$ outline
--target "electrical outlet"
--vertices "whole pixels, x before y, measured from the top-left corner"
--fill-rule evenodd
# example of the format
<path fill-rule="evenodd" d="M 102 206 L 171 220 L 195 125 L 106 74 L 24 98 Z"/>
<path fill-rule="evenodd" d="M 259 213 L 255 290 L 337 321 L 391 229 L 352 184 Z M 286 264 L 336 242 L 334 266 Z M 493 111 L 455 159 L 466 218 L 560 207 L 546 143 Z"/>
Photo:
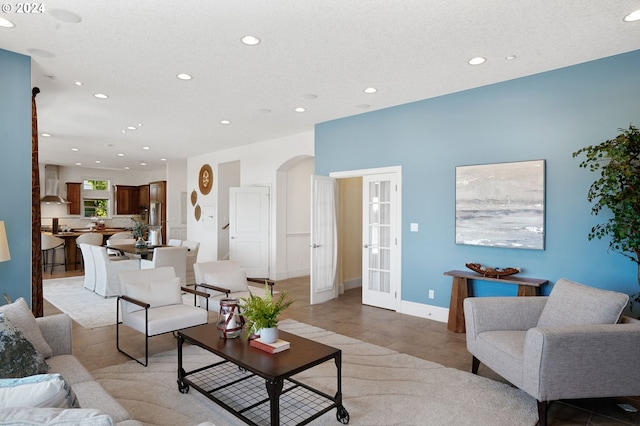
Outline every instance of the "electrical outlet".
<path fill-rule="evenodd" d="M 430 299 L 434 299 L 435 295 L 434 297 L 434 290 L 430 289 L 428 292 L 428 298 Z"/>

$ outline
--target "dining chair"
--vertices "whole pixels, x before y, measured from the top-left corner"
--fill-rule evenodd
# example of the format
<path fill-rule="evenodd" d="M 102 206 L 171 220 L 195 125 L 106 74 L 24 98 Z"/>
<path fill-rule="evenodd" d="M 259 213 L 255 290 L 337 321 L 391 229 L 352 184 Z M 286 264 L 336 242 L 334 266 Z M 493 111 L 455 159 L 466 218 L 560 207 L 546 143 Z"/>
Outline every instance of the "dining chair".
<path fill-rule="evenodd" d="M 92 245 L 87 243 L 80 243 L 78 245 L 81 251 L 84 265 L 84 287 L 89 290 L 95 291 L 96 281 L 96 269 L 93 254 L 91 249 Z"/>
<path fill-rule="evenodd" d="M 122 258 L 122 260 L 111 257 L 107 254 L 106 247 L 98 246 L 91 246 L 91 248 L 95 264 L 96 276 L 95 292 L 105 297 L 116 296 L 120 294 L 120 284 L 118 274 L 123 271 L 140 269 L 140 261 L 137 259 Z"/>
<path fill-rule="evenodd" d="M 151 259 L 140 259 L 140 269 L 149 269 L 167 266 L 171 266 L 174 268 L 176 276 L 179 277 L 181 287 L 182 286 L 186 285 L 186 274 L 187 254 L 188 250 L 187 247 L 158 247 L 153 250 L 153 255 Z"/>
<path fill-rule="evenodd" d="M 167 245 L 175 247 L 178 247 L 182 245 L 182 240 L 178 239 L 169 239 Z"/>
<path fill-rule="evenodd" d="M 41 236 L 41 245 L 43 270 L 46 272 L 47 267 L 51 267 L 50 272 L 52 275 L 54 266 L 66 265 L 66 254 L 65 239 L 42 233 Z M 63 255 L 63 262 L 56 263 L 55 258 L 55 254 L 58 249 L 62 249 Z"/>
<path fill-rule="evenodd" d="M 186 270 L 186 285 L 196 284 L 195 274 L 194 269 L 194 265 L 197 261 L 200 243 L 196 241 L 185 240 L 181 241 L 181 245 L 188 248 Z"/>
<path fill-rule="evenodd" d="M 129 244 L 129 240 L 133 240 L 134 244 L 136 240 L 133 235 L 129 230 L 125 232 L 118 232 L 110 236 L 106 241 L 106 246 L 117 244 Z M 122 254 L 118 251 L 109 249 L 107 251 L 109 255 L 115 256 L 119 256 Z"/>
<path fill-rule="evenodd" d="M 101 246 L 103 243 L 103 234 L 95 232 L 91 232 L 89 233 L 85 233 L 76 237 L 75 241 L 76 247 L 76 259 L 78 259 L 78 255 L 81 254 L 81 259 L 82 269 L 84 270 L 85 266 L 84 265 L 84 256 L 79 245 L 84 243 L 92 245 L 96 245 Z"/>

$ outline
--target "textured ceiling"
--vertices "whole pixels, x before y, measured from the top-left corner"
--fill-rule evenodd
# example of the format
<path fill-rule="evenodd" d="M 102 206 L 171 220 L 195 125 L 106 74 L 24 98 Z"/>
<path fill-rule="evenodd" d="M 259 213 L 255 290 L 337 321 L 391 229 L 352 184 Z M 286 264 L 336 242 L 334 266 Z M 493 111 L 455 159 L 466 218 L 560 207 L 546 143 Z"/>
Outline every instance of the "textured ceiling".
<path fill-rule="evenodd" d="M 38 98 L 39 130 L 53 136 L 39 139 L 41 163 L 122 169 L 143 170 L 162 166 L 161 158 L 171 160 L 312 130 L 317 123 L 498 82 L 639 49 L 640 45 L 640 22 L 622 22 L 625 15 L 640 8 L 639 0 L 567 0 L 545 1 L 501 0 L 269 0 L 191 0 L 185 3 L 172 0 L 51 0 L 43 3 L 46 13 L 0 13 L 15 24 L 14 28 L 0 28 L 0 48 L 32 56 L 32 84 L 42 89 Z M 240 38 L 250 34 L 262 39 L 258 46 L 242 45 Z M 488 58 L 485 64 L 473 67 L 466 62 L 475 55 Z M 175 78 L 178 73 L 190 73 L 194 79 L 185 82 Z M 80 23 L 70 23 L 67 11 L 82 18 Z M 144 124 L 138 130 L 122 132 L 128 125 Z M 54 55 L 48 58 L 27 49 L 39 49 Z M 372 86 L 379 90 L 374 94 L 364 94 L 363 89 Z M 94 93 L 107 93 L 108 100 L 95 99 Z M 293 112 L 296 107 L 306 107 L 305 113 Z"/>

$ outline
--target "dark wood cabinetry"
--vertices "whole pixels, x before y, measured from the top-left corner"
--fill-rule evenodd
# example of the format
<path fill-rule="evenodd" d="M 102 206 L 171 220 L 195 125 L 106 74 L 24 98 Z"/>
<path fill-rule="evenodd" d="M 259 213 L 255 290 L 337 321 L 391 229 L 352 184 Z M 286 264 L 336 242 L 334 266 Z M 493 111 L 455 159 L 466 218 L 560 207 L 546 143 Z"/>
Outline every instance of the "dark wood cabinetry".
<path fill-rule="evenodd" d="M 115 187 L 116 214 L 121 215 L 134 214 L 138 214 L 140 210 L 140 205 L 139 186 L 117 185 Z"/>
<path fill-rule="evenodd" d="M 73 215 L 81 215 L 81 183 L 68 182 L 66 183 L 67 191 L 67 201 L 69 201 L 68 208 L 68 214 Z"/>
<path fill-rule="evenodd" d="M 140 210 L 146 209 L 148 210 L 149 209 L 150 199 L 150 185 L 141 185 L 137 188 L 139 188 L 139 206 Z"/>

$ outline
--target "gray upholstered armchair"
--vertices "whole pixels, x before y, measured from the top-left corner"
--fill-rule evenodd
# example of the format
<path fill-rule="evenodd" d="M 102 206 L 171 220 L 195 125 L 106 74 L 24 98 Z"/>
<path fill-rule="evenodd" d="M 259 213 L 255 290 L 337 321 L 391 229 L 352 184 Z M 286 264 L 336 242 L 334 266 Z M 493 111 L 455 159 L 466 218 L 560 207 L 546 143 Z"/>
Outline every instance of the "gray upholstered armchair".
<path fill-rule="evenodd" d="M 620 316 L 628 301 L 629 295 L 588 287 L 562 279 L 556 283 L 549 297 L 499 297 L 467 298 L 464 302 L 467 348 L 473 356 L 472 371 L 476 375 L 481 362 L 515 386 L 530 394 L 538 401 L 539 425 L 546 426 L 548 402 L 556 400 L 640 395 L 640 322 Z"/>

